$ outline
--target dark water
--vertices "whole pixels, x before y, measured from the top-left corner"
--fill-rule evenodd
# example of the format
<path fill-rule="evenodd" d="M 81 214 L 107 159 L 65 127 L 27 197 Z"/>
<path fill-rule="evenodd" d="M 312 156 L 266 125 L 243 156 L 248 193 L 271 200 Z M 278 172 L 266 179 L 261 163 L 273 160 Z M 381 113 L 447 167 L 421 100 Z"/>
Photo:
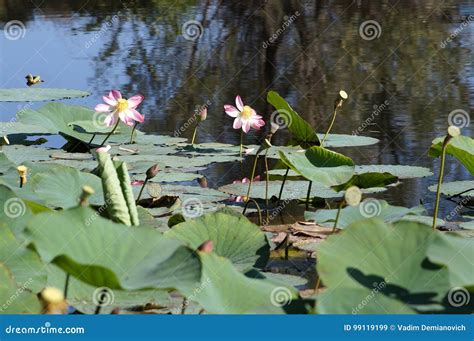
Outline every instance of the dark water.
<path fill-rule="evenodd" d="M 26 27 L 25 36 L 17 40 L 0 39 L 0 87 L 23 87 L 26 73 L 40 74 L 46 81 L 45 86 L 87 89 L 93 93 L 92 97 L 68 102 L 93 107 L 104 92 L 116 87 L 129 96 L 141 92 L 146 98 L 141 110 L 146 116 L 145 131 L 171 135 L 189 118 L 196 106 L 210 102 L 208 119 L 199 131 L 199 142 L 216 141 L 239 144 L 239 134 L 232 129 L 232 119 L 224 114 L 222 107 L 238 94 L 268 119 L 272 111 L 264 102 L 269 89 L 277 89 L 321 133 L 328 127 L 335 94 L 342 88 L 349 93 L 349 99 L 334 128 L 334 132 L 350 134 L 369 118 L 370 124 L 361 133 L 382 140 L 375 146 L 344 150 L 360 164 L 398 164 L 431 167 L 437 175 L 439 160 L 430 159 L 426 154 L 433 138 L 444 134 L 450 111 L 461 109 L 473 116 L 474 96 L 474 1 L 210 1 L 41 1 L 0 0 L 0 23 L 19 19 Z M 417 205 L 421 199 L 430 206 L 435 196 L 425 188 L 437 180 L 432 178 L 410 181 L 384 195 L 390 202 L 403 205 Z M 218 164 L 207 173 L 210 186 L 220 186 L 242 176 L 240 165 Z M 182 24 L 195 19 L 203 24 L 202 36 L 193 42 L 182 35 Z M 470 174 L 456 162 L 449 162 L 445 181 L 470 179 Z M 379 26 L 373 40 L 363 39 L 359 29 L 366 20 L 375 20 Z M 1 120 L 10 120 L 22 105 L 1 103 Z M 255 132 L 246 137 L 246 143 L 257 143 L 265 132 Z M 280 131 L 275 141 L 282 144 L 288 140 L 287 132 Z M 472 124 L 462 131 L 472 137 Z M 59 137 L 49 143 L 57 146 Z M 189 129 L 183 136 L 188 137 L 193 133 Z M 275 33 L 273 44 L 267 43 Z"/>

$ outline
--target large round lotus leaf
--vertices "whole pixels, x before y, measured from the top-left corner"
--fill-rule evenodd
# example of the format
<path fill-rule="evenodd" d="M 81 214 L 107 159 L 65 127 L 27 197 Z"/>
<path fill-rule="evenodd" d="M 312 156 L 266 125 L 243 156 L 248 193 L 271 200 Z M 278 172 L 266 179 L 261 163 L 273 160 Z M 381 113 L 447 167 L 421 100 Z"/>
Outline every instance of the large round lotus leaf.
<path fill-rule="evenodd" d="M 311 144 L 320 145 L 320 140 L 311 125 L 307 122 L 289 105 L 287 101 L 274 91 L 269 91 L 267 97 L 267 101 L 275 108 L 278 115 L 275 120 L 280 126 L 288 129 L 292 135 L 292 138 L 297 141 Z"/>
<path fill-rule="evenodd" d="M 464 238 L 460 236 L 448 234 L 443 234 L 433 242 L 427 250 L 427 257 L 433 262 L 447 267 L 450 274 L 450 282 L 453 287 L 474 287 L 474 274 L 472 262 L 474 258 L 474 238 Z"/>
<path fill-rule="evenodd" d="M 48 129 L 39 126 L 22 123 L 22 122 L 11 121 L 9 122 L 0 122 L 0 136 L 4 136 L 17 134 L 34 135 L 45 135 L 49 133 Z"/>
<path fill-rule="evenodd" d="M 339 134 L 329 134 L 326 139 L 324 146 L 326 148 L 330 147 L 334 148 L 339 147 L 355 147 L 371 145 L 375 144 L 379 142 L 379 140 L 375 138 L 364 136 L 353 135 Z M 324 134 L 318 134 L 318 136 L 321 140 L 323 138 Z"/>
<path fill-rule="evenodd" d="M 387 172 L 401 179 L 405 179 L 432 176 L 433 174 L 429 168 L 413 166 L 403 165 L 358 165 L 355 169 L 355 174 L 360 174 L 376 172 L 381 173 Z"/>
<path fill-rule="evenodd" d="M 381 219 L 387 222 L 391 222 L 399 220 L 408 215 L 421 215 L 425 213 L 425 209 L 421 206 L 411 208 L 407 208 L 399 206 L 391 206 L 387 201 L 369 198 L 360 203 L 358 206 L 348 206 L 342 209 L 338 221 L 338 228 L 345 228 L 351 223 L 369 218 L 376 218 Z M 330 210 L 322 209 L 315 212 L 305 211 L 305 219 L 314 221 L 319 224 L 324 226 L 333 227 L 338 209 L 332 209 Z"/>
<path fill-rule="evenodd" d="M 28 286 L 19 287 L 13 279 L 10 271 L 4 264 L 0 263 L 0 302 L 3 302 L 0 306 L 0 314 L 39 314 L 41 311 L 41 306 L 36 296 L 27 290 Z"/>
<path fill-rule="evenodd" d="M 209 143 L 205 143 L 192 145 L 190 144 L 179 144 L 181 154 L 198 155 L 207 155 L 211 154 L 216 155 L 238 155 L 240 152 L 240 146 L 236 146 L 229 144 L 220 143 L 214 142 Z"/>
<path fill-rule="evenodd" d="M 106 293 L 106 297 L 104 305 L 100 309 L 100 314 L 109 314 L 116 308 L 125 309 L 142 306 L 148 304 L 158 307 L 165 307 L 171 305 L 171 300 L 167 291 L 154 289 L 148 290 L 137 290 L 129 291 L 108 289 Z M 85 314 L 94 314 L 97 307 L 97 302 L 100 297 L 100 288 L 92 286 L 76 279 L 72 276 L 69 280 L 67 298 L 68 304 L 81 312 Z M 53 264 L 50 264 L 46 266 L 48 274 L 48 281 L 47 285 L 58 288 L 63 288 L 65 284 L 66 274 L 64 271 Z"/>
<path fill-rule="evenodd" d="M 321 147 L 316 146 L 308 149 L 304 152 L 280 152 L 280 158 L 286 165 L 309 180 L 328 186 L 335 186 L 346 182 L 350 180 L 354 173 L 354 164 L 351 159 L 343 155 Z"/>
<path fill-rule="evenodd" d="M 22 88 L 0 89 L 0 102 L 25 102 L 46 101 L 66 99 L 90 96 L 90 93 L 84 91 L 67 89 L 63 89 L 45 88 L 36 87 L 34 88 Z"/>
<path fill-rule="evenodd" d="M 132 164 L 136 162 L 147 162 L 150 166 L 156 163 L 162 164 L 169 168 L 176 168 L 174 169 L 182 168 L 195 167 L 206 166 L 214 163 L 229 162 L 237 160 L 240 157 L 229 155 L 217 155 L 199 156 L 193 157 L 173 155 L 165 155 L 143 154 L 138 154 L 136 155 L 126 155 L 120 156 L 120 160 L 127 162 L 128 164 Z"/>
<path fill-rule="evenodd" d="M 9 159 L 7 157 L 3 152 L 0 152 L 0 173 L 4 173 L 5 172 L 10 168 L 14 166 L 14 163 Z"/>
<path fill-rule="evenodd" d="M 145 155 L 160 155 L 175 154 L 180 151 L 177 147 L 171 146 L 159 146 L 152 144 L 129 144 L 125 145 L 114 145 L 108 153 L 112 155 L 117 155 L 120 157 L 126 155 L 144 154 Z"/>
<path fill-rule="evenodd" d="M 216 314 L 272 313 L 283 313 L 284 304 L 289 302 L 297 296 L 297 291 L 293 288 L 275 284 L 267 280 L 261 279 L 253 279 L 247 277 L 237 270 L 229 260 L 212 253 L 200 253 L 200 257 L 203 265 L 201 284 L 192 290 L 183 292 L 189 300 L 197 302 L 202 306 L 207 313 Z"/>
<path fill-rule="evenodd" d="M 153 229 L 145 227 L 139 227 L 131 228 L 100 217 L 96 211 L 86 207 L 79 207 L 70 210 L 36 215 L 30 222 L 26 231 L 36 249 L 44 261 L 53 263 L 80 280 L 96 287 L 107 287 L 113 289 L 124 289 L 133 290 L 146 288 L 190 290 L 199 282 L 201 275 L 201 264 L 198 256 L 190 249 L 186 247 L 179 241 L 163 237 L 161 233 Z"/>
<path fill-rule="evenodd" d="M 44 271 L 44 267 L 39 257 L 34 251 L 27 249 L 25 244 L 20 242 L 9 228 L 5 226 L 0 226 L 0 263 L 6 265 L 10 270 L 14 279 L 19 287 L 26 287 L 35 294 L 44 288 L 46 280 L 46 274 Z"/>
<path fill-rule="evenodd" d="M 18 165 L 26 161 L 42 161 L 49 160 L 51 154 L 55 151 L 47 148 L 33 146 L 13 145 L 7 145 L 2 147 L 2 151 L 5 156 L 14 164 Z"/>
<path fill-rule="evenodd" d="M 167 144 L 171 145 L 181 143 L 187 141 L 187 138 L 182 138 L 164 135 L 152 135 L 146 134 L 140 131 L 136 130 L 134 140 L 135 143 L 140 144 L 149 144 L 162 145 Z M 108 142 L 113 143 L 128 143 L 130 140 L 130 131 L 126 134 L 116 135 L 111 136 Z M 133 147 L 134 144 L 128 146 Z"/>
<path fill-rule="evenodd" d="M 178 196 L 181 200 L 183 202 L 196 199 L 202 203 L 216 202 L 226 200 L 228 196 L 217 190 L 212 189 L 208 188 L 203 188 L 196 186 L 189 186 L 179 185 L 165 184 L 161 186 L 162 188 L 162 195 L 174 196 Z"/>
<path fill-rule="evenodd" d="M 9 228 L 13 231 L 15 235 L 19 235 L 26 226 L 27 223 L 33 215 L 33 213 L 29 206 L 29 202 L 21 198 L 5 185 L 0 185 L 0 228 Z"/>
<path fill-rule="evenodd" d="M 340 288 L 351 289 L 366 289 L 372 292 L 371 298 L 367 300 L 366 290 L 360 290 L 360 297 L 350 298 L 351 302 L 366 302 L 357 312 L 399 313 L 408 311 L 397 305 L 390 305 L 384 299 L 383 308 L 391 307 L 395 310 L 384 310 L 378 304 L 382 297 L 387 297 L 401 302 L 413 309 L 420 312 L 439 311 L 445 301 L 445 297 L 451 288 L 448 269 L 444 267 L 439 267 L 427 260 L 427 252 L 439 234 L 428 226 L 411 222 L 400 222 L 390 225 L 379 219 L 369 219 L 352 224 L 340 234 L 331 236 L 321 243 L 318 250 L 319 261 L 317 268 L 323 284 L 328 288 L 327 292 L 318 302 L 318 308 L 325 312 L 352 313 L 352 309 L 359 306 L 347 304 L 347 295 L 341 295 Z M 350 290 L 351 294 L 357 294 L 357 291 Z"/>
<path fill-rule="evenodd" d="M 464 222 L 460 224 L 460 227 L 464 228 L 462 229 L 474 230 L 474 220 L 472 221 Z"/>
<path fill-rule="evenodd" d="M 441 193 L 448 196 L 453 196 L 462 193 L 461 196 L 464 197 L 470 197 L 474 196 L 474 181 L 470 180 L 464 181 L 457 181 L 442 183 L 441 188 Z M 428 187 L 429 191 L 436 192 L 437 190 L 437 183 Z"/>
<path fill-rule="evenodd" d="M 104 203 L 101 180 L 95 175 L 88 173 L 83 173 L 75 169 L 62 166 L 56 166 L 47 172 L 37 174 L 31 178 L 31 186 L 33 191 L 50 206 L 64 208 L 69 208 L 77 206 L 82 192 L 82 188 L 86 185 L 94 189 L 94 194 L 89 197 L 89 202 L 93 205 L 101 205 Z"/>
<path fill-rule="evenodd" d="M 468 170 L 474 176 L 474 139 L 468 136 L 459 136 L 451 139 L 446 150 L 447 154 L 451 155 L 458 159 Z M 437 138 L 431 143 L 433 143 L 429 151 L 429 155 L 433 157 L 437 157 L 441 156 L 442 146 L 444 138 Z"/>
<path fill-rule="evenodd" d="M 389 185 L 392 185 L 398 182 L 398 178 L 390 173 L 381 173 L 376 172 L 372 173 L 367 173 L 357 174 L 353 175 L 351 179 L 347 182 L 343 184 L 331 187 L 337 191 L 345 190 L 353 186 L 357 186 L 361 189 L 374 188 L 382 188 Z"/>
<path fill-rule="evenodd" d="M 241 215 L 229 214 L 231 212 L 222 211 L 211 214 L 207 214 L 195 219 L 188 220 L 175 226 L 164 234 L 171 238 L 175 238 L 184 242 L 192 248 L 196 249 L 204 242 L 208 240 L 212 240 L 214 244 L 214 252 L 218 255 L 230 259 L 237 268 L 242 271 L 248 270 L 255 266 L 261 268 L 265 266 L 269 257 L 269 246 L 265 235 L 260 228 Z"/>

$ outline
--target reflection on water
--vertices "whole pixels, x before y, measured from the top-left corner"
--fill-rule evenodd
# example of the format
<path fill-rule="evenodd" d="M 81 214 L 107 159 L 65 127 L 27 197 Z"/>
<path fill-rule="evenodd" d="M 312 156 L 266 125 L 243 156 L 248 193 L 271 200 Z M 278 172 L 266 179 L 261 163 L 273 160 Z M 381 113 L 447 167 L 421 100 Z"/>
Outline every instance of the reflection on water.
<path fill-rule="evenodd" d="M 350 98 L 334 128 L 335 132 L 351 134 L 356 131 L 382 140 L 379 144 L 365 148 L 344 150 L 360 164 L 384 163 L 428 166 L 437 172 L 438 162 L 426 156 L 431 140 L 445 131 L 448 114 L 457 108 L 471 113 L 474 102 L 473 40 L 474 24 L 474 3 L 467 1 L 370 1 L 204 1 L 123 1 L 64 1 L 32 1 L 1 0 L 0 5 L 0 21 L 20 20 L 26 24 L 26 36 L 13 42 L 1 37 L 0 71 L 1 87 L 23 87 L 25 73 L 40 73 L 50 87 L 70 87 L 88 89 L 95 95 L 74 102 L 90 106 L 97 103 L 101 94 L 111 88 L 118 88 L 129 94 L 141 93 L 147 97 L 142 109 L 148 118 L 143 130 L 171 135 L 186 121 L 196 107 L 210 101 L 209 117 L 200 131 L 200 140 L 239 143 L 239 134 L 232 129 L 232 120 L 223 113 L 223 104 L 232 102 L 237 93 L 269 119 L 272 109 L 264 103 L 268 89 L 277 89 L 321 133 L 328 126 L 335 94 L 341 89 L 347 90 Z M 415 205 L 421 200 L 429 204 L 435 199 L 425 188 L 436 181 L 432 178 L 407 182 L 402 186 L 389 192 L 388 199 L 398 204 Z M 231 168 L 227 165 L 216 165 L 208 172 L 210 185 L 217 186 L 242 177 L 240 165 Z M 182 24 L 192 20 L 200 21 L 203 27 L 202 35 L 197 41 L 182 36 Z M 449 163 L 446 180 L 469 179 L 469 174 L 456 163 Z M 358 30 L 366 20 L 375 20 L 381 27 L 372 41 Z M 11 118 L 17 109 L 17 104 L 2 105 L 2 121 Z M 263 131 L 247 136 L 246 143 L 255 143 L 265 135 Z M 277 143 L 285 143 L 289 136 L 284 132 L 278 132 Z M 472 136 L 472 124 L 462 132 Z M 184 136 L 189 137 L 193 131 L 185 131 Z"/>

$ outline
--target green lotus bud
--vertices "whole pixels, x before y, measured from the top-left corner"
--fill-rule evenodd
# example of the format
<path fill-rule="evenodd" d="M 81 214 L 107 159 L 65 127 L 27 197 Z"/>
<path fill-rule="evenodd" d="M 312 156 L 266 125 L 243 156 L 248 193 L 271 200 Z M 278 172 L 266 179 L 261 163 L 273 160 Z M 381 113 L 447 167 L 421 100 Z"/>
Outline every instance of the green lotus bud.
<path fill-rule="evenodd" d="M 155 164 L 147 170 L 146 175 L 147 179 L 151 179 L 153 178 L 158 174 L 159 170 L 159 165 L 157 164 Z"/>
<path fill-rule="evenodd" d="M 461 131 L 459 127 L 452 125 L 448 127 L 448 135 L 452 137 L 456 137 L 461 135 Z"/>

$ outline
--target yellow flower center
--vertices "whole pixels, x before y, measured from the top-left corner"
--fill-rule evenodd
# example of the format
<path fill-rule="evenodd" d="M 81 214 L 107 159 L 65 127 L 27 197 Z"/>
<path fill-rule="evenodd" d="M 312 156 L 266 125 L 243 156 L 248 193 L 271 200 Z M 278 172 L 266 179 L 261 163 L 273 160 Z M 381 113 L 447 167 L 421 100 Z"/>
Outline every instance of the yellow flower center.
<path fill-rule="evenodd" d="M 122 99 L 117 100 L 117 102 L 116 109 L 120 112 L 121 112 L 125 111 L 128 107 L 128 102 L 127 100 L 122 98 Z"/>
<path fill-rule="evenodd" d="M 249 106 L 244 106 L 244 107 L 241 113 L 241 117 L 245 119 L 250 119 L 253 113 L 253 109 Z"/>

